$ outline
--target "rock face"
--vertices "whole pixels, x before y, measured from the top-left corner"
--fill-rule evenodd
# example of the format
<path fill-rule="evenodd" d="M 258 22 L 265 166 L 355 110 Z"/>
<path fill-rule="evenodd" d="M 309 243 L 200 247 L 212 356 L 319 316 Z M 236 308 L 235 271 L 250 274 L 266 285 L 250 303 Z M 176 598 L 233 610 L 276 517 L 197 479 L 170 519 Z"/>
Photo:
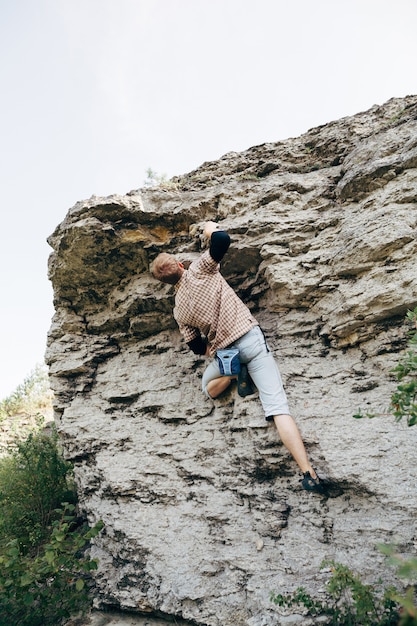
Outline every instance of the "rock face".
<path fill-rule="evenodd" d="M 330 574 L 319 567 L 325 558 L 345 563 L 372 584 L 382 575 L 387 583 L 395 582 L 395 574 L 384 566 L 377 542 L 397 542 L 405 555 L 416 549 L 416 430 L 387 416 L 372 420 L 352 418 L 359 408 L 386 413 L 395 383 L 390 373 L 405 345 L 404 314 L 417 305 L 417 96 L 409 96 L 309 131 L 301 137 L 229 154 L 165 185 L 77 203 L 51 236 L 50 277 L 54 287 L 56 313 L 49 334 L 47 357 L 55 400 L 55 418 L 67 457 L 74 463 L 81 504 L 92 524 L 102 518 L 106 527 L 92 548 L 98 560 L 97 605 L 167 616 L 206 626 L 271 626 L 288 622 L 270 600 L 270 592 L 288 593 L 300 585 L 319 597 Z M 207 219 L 220 221 L 233 237 L 221 271 L 256 315 L 276 356 L 293 413 L 315 466 L 338 487 L 330 499 L 302 491 L 297 467 L 280 442 L 274 426 L 265 422 L 257 395 L 241 399 L 234 388 L 214 403 L 200 392 L 205 360 L 194 356 L 181 339 L 172 316 L 173 288 L 155 282 L 148 266 L 160 251 L 172 251 L 183 261 L 192 259 L 202 251 L 201 226 Z M 294 615 L 291 622 L 309 622 Z"/>

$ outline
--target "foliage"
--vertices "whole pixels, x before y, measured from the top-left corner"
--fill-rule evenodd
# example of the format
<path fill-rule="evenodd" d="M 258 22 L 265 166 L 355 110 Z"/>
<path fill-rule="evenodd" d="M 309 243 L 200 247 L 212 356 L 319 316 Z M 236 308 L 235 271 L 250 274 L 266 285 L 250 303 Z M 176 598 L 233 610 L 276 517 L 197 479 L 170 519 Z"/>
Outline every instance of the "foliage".
<path fill-rule="evenodd" d="M 159 174 L 150 168 L 149 167 L 146 171 L 147 178 L 144 181 L 144 186 L 149 187 L 157 187 L 164 190 L 169 191 L 167 190 L 179 191 L 179 187 L 178 183 L 168 179 L 166 174 Z"/>
<path fill-rule="evenodd" d="M 60 511 L 61 519 L 54 521 L 50 540 L 42 546 L 39 554 L 34 557 L 22 554 L 17 540 L 10 541 L 0 557 L 0 626 L 55 626 L 65 619 L 86 608 L 89 603 L 88 588 L 88 573 L 97 567 L 97 562 L 83 555 L 83 551 L 89 540 L 100 532 L 103 523 L 98 524 L 92 529 L 72 530 L 77 518 L 73 514 L 75 506 L 71 504 L 65 504 L 65 508 Z"/>
<path fill-rule="evenodd" d="M 417 424 L 417 307 L 412 311 L 408 311 L 406 318 L 411 327 L 409 334 L 408 350 L 401 358 L 396 367 L 391 371 L 396 375 L 396 379 L 398 383 L 396 391 L 391 395 L 390 411 L 398 422 L 405 418 L 409 427 Z M 381 413 L 368 413 L 364 414 L 359 410 L 353 417 L 359 419 L 364 417 L 373 418 L 382 415 Z"/>
<path fill-rule="evenodd" d="M 8 417 L 16 414 L 20 412 L 35 413 L 41 411 L 50 406 L 51 400 L 51 392 L 49 386 L 48 375 L 45 366 L 37 365 L 23 383 L 18 386 L 14 392 L 0 402 L 0 421 Z"/>
<path fill-rule="evenodd" d="M 71 465 L 64 460 L 59 449 L 57 436 L 55 430 L 49 435 L 44 432 L 33 433 L 24 441 L 17 444 L 8 455 L 0 460 L 0 626 L 58 626 L 66 618 L 87 607 L 89 603 L 90 571 L 97 568 L 97 562 L 90 560 L 86 553 L 87 544 L 102 528 L 101 522 L 90 530 L 75 513 L 76 492 L 73 485 Z"/>
<path fill-rule="evenodd" d="M 391 545 L 381 545 L 378 546 L 381 551 L 389 557 L 389 563 L 397 568 L 397 572 L 399 576 L 415 583 L 417 582 L 417 558 L 413 557 L 405 559 L 397 553 L 395 547 Z M 417 626 L 417 606 L 415 602 L 415 592 L 414 585 L 411 583 L 404 595 L 400 594 L 394 589 L 390 597 L 402 607 L 401 612 L 402 615 L 400 623 L 401 626 Z"/>
<path fill-rule="evenodd" d="M 150 167 L 146 169 L 146 178 L 143 184 L 148 187 L 154 187 L 168 182 L 166 174 L 159 174 Z"/>
<path fill-rule="evenodd" d="M 64 501 L 75 502 L 76 494 L 71 482 L 71 465 L 64 460 L 58 448 L 57 434 L 54 429 L 51 436 L 41 432 L 30 434 L 26 440 L 17 444 L 17 448 L 10 455 L 0 459 L 0 545 L 15 538 L 21 549 L 26 550 L 42 541 L 48 534 L 50 525 L 55 515 L 55 510 Z"/>
<path fill-rule="evenodd" d="M 386 591 L 381 597 L 371 585 L 364 584 L 357 575 L 344 565 L 332 562 L 323 563 L 323 567 L 331 566 L 332 576 L 327 585 L 327 600 L 315 600 L 302 586 L 290 595 L 273 594 L 270 599 L 276 604 L 282 607 L 304 606 L 310 616 L 324 615 L 328 617 L 328 624 L 335 626 L 394 626 L 398 624 L 399 616 L 398 608 L 392 597 L 392 589 Z"/>
<path fill-rule="evenodd" d="M 412 311 L 408 311 L 407 318 L 412 327 L 407 351 L 393 371 L 396 375 L 397 381 L 401 383 L 397 387 L 396 392 L 392 395 L 391 404 L 396 421 L 400 421 L 403 417 L 407 417 L 407 422 L 409 426 L 417 424 L 417 307 Z"/>

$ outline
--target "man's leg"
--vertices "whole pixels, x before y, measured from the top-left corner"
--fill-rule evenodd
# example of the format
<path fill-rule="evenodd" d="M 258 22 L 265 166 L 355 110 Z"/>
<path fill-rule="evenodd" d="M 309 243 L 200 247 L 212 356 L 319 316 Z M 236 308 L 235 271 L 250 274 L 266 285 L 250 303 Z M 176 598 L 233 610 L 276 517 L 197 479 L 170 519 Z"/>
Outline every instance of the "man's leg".
<path fill-rule="evenodd" d="M 309 461 L 301 435 L 295 421 L 288 413 L 289 409 L 279 370 L 274 358 L 267 345 L 262 332 L 255 329 L 252 334 L 257 333 L 258 337 L 254 342 L 251 337 L 251 343 L 247 348 L 243 345 L 239 346 L 248 365 L 249 373 L 259 392 L 259 396 L 265 412 L 266 418 L 269 422 L 272 416 L 281 440 L 293 457 L 303 474 L 309 471 L 311 478 L 316 479 L 316 474 Z"/>
<path fill-rule="evenodd" d="M 204 393 L 212 399 L 216 398 L 224 391 L 228 388 L 232 380 L 236 378 L 236 376 L 221 376 L 217 360 L 213 359 L 208 365 L 203 373 L 202 382 L 202 389 Z"/>
<path fill-rule="evenodd" d="M 236 376 L 221 376 L 210 381 L 207 385 L 207 391 L 211 398 L 215 398 L 219 396 L 223 391 L 225 391 L 230 384 L 233 379 L 236 379 Z"/>
<path fill-rule="evenodd" d="M 290 415 L 283 414 L 281 415 L 277 415 L 273 418 L 279 435 L 283 443 L 291 454 L 303 473 L 310 472 L 311 476 L 314 480 L 317 476 L 308 459 L 304 444 L 302 440 L 300 432 L 294 420 Z"/>

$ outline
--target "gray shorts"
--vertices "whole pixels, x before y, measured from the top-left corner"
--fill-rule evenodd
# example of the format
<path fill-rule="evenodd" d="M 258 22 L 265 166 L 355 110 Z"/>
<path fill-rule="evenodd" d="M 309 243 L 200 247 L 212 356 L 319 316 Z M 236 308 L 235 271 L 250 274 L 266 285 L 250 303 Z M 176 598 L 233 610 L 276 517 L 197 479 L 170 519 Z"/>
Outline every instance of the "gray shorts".
<path fill-rule="evenodd" d="M 228 347 L 235 347 L 239 349 L 241 363 L 247 364 L 249 373 L 258 390 L 260 400 L 262 404 L 266 419 L 270 422 L 275 415 L 289 414 L 288 401 L 283 386 L 279 370 L 274 358 L 268 347 L 263 333 L 258 325 Z M 217 361 L 215 358 L 208 366 L 203 374 L 202 383 L 203 392 L 209 397 L 207 386 L 210 381 L 221 376 Z"/>

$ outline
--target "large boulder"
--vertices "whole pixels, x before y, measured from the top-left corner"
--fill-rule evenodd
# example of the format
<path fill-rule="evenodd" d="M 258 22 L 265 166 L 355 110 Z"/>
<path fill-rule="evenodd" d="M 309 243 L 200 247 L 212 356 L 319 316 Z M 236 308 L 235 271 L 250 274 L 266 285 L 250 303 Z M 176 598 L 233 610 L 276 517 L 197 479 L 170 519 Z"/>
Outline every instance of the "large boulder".
<path fill-rule="evenodd" d="M 394 573 L 385 567 L 376 543 L 396 542 L 406 555 L 416 548 L 416 431 L 388 415 L 374 420 L 352 418 L 359 408 L 386 414 L 395 382 L 391 372 L 407 342 L 403 322 L 406 310 L 417 306 L 417 96 L 411 96 L 314 129 L 300 137 L 231 154 L 160 186 L 132 191 L 124 196 L 96 197 L 77 203 L 51 236 L 50 278 L 54 288 L 56 313 L 49 333 L 47 356 L 55 399 L 55 419 L 67 458 L 73 461 L 81 506 L 91 523 L 103 520 L 106 526 L 91 548 L 98 560 L 97 605 L 184 619 L 193 624 L 212 626 L 270 626 L 286 622 L 270 599 L 270 592 L 289 592 L 302 585 L 315 596 L 322 594 L 329 573 L 319 569 L 323 559 L 334 559 L 358 571 L 367 582 L 394 582 Z M 258 318 L 279 363 L 291 408 L 315 467 L 333 482 L 329 498 L 302 491 L 299 470 L 278 438 L 275 427 L 264 420 L 258 396 L 238 397 L 235 387 L 214 403 L 201 394 L 201 375 L 207 362 L 188 351 L 172 318 L 174 289 L 153 280 L 148 267 L 160 250 L 174 253 L 185 262 L 197 257 L 205 246 L 200 227 L 207 220 L 218 220 L 230 233 L 233 241 L 221 271 Z"/>

